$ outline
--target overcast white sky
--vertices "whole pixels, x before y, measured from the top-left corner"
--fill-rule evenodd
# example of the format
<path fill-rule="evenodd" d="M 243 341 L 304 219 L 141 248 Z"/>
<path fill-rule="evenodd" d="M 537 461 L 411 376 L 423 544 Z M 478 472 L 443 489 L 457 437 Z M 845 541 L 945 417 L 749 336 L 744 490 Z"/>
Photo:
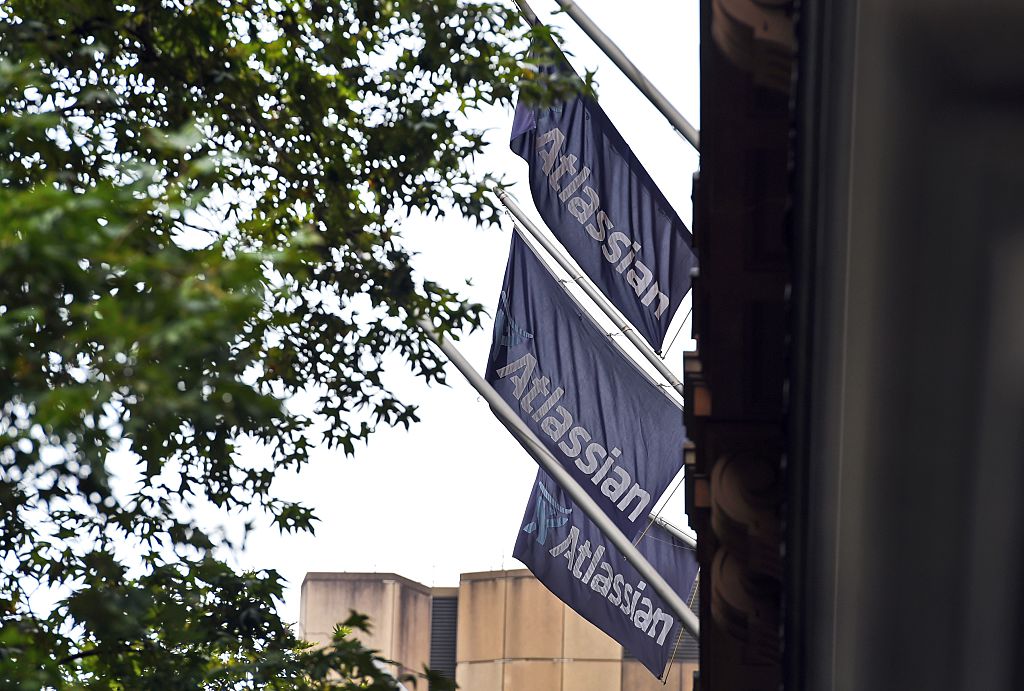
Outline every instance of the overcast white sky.
<path fill-rule="evenodd" d="M 405 372 L 397 359 L 390 382 L 404 400 L 419 404 L 422 421 L 410 429 L 382 429 L 350 459 L 340 451 L 318 449 L 300 472 L 279 478 L 273 489 L 277 495 L 299 499 L 313 507 L 321 520 L 314 535 L 281 535 L 271 528 L 256 529 L 239 561 L 245 567 L 276 568 L 288 581 L 283 614 L 287 620 L 298 621 L 300 585 L 308 571 L 391 571 L 431 586 L 457 586 L 460 573 L 522 566 L 510 557 L 537 466 L 504 429 L 454 367 L 449 366 L 449 387 L 428 387 Z M 565 14 L 556 14 L 555 0 L 536 0 L 531 3 L 543 21 L 560 27 L 576 71 L 596 68 L 600 103 L 689 227 L 691 219 L 690 185 L 697 166 L 697 154 Z M 578 4 L 600 25 L 688 120 L 698 127 L 698 4 L 696 0 L 579 0 Z M 466 298 L 482 303 L 493 315 L 507 257 L 511 228 L 481 230 L 454 214 L 441 222 L 413 218 L 402 229 L 406 247 L 419 253 L 415 267 L 424 275 L 452 288 L 473 282 L 462 291 Z M 477 163 L 480 168 L 506 174 L 521 205 L 539 222 L 526 181 L 526 164 L 507 149 L 511 108 L 472 116 L 472 125 L 491 129 L 491 147 Z M 489 316 L 484 328 L 460 342 L 461 351 L 482 371 L 489 346 L 491 325 Z M 665 360 L 681 376 L 683 351 L 693 347 L 688 324 Z M 686 526 L 680 489 L 661 515 L 679 526 Z M 680 309 L 669 338 L 689 307 L 689 298 Z"/>

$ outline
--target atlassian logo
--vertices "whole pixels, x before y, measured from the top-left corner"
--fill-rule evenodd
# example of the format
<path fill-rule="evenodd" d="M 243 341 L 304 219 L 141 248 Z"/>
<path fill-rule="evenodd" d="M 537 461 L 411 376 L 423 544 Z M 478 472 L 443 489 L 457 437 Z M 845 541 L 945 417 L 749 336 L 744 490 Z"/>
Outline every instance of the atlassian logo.
<path fill-rule="evenodd" d="M 606 599 L 611 606 L 617 608 L 635 628 L 645 633 L 661 647 L 665 644 L 666 638 L 675 625 L 674 617 L 657 606 L 643 593 L 647 585 L 643 580 L 631 584 L 626 576 L 616 573 L 612 564 L 603 559 L 607 549 L 602 544 L 592 544 L 586 537 L 580 545 L 581 531 L 573 524 L 567 537 L 559 544 L 547 551 L 553 557 L 566 559 L 568 572 L 583 586 L 589 586 L 594 593 Z"/>
<path fill-rule="evenodd" d="M 536 150 L 552 193 L 557 195 L 566 212 L 572 215 L 593 241 L 599 244 L 603 258 L 628 285 L 642 306 L 653 312 L 654 319 L 661 321 L 671 304 L 669 296 L 663 292 L 651 269 L 641 260 L 642 244 L 631 239 L 631 233 L 614 231 L 615 225 L 603 207 L 597 191 L 586 183 L 590 178 L 592 170 L 583 164 L 577 170 L 578 156 L 571 154 L 561 154 L 567 137 L 557 126 L 537 136 Z M 563 187 L 566 178 L 571 180 Z"/>
<path fill-rule="evenodd" d="M 548 530 L 561 527 L 568 521 L 568 515 L 572 512 L 571 508 L 561 506 L 539 481 L 536 485 L 540 491 L 534 510 L 534 519 L 522 529 L 528 534 L 537 533 L 536 540 L 542 545 L 546 544 Z"/>
<path fill-rule="evenodd" d="M 527 331 L 511 318 L 511 311 L 508 305 L 506 292 L 502 291 L 500 295 L 499 306 L 495 319 L 495 330 L 498 336 L 500 345 L 511 347 L 519 345 L 529 339 L 533 339 L 533 334 Z"/>
<path fill-rule="evenodd" d="M 541 440 L 548 436 L 552 452 L 558 451 L 595 485 L 600 488 L 600 493 L 616 506 L 633 524 L 644 514 L 652 495 L 635 482 L 625 464 L 621 465 L 617 462 L 622 454 L 622 449 L 596 437 L 589 427 L 576 419 L 571 411 L 559 403 L 566 391 L 540 371 L 536 357 L 528 352 L 517 359 L 498 369 L 496 373 L 499 379 L 508 379 L 514 386 L 511 395 L 518 402 L 522 419 L 529 424 L 529 420 L 539 424 Z"/>

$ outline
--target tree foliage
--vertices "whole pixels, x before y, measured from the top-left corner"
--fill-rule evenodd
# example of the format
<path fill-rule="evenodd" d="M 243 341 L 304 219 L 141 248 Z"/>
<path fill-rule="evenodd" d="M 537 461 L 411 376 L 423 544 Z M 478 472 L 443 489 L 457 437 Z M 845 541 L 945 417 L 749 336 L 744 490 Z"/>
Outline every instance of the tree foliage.
<path fill-rule="evenodd" d="M 310 510 L 270 493 L 274 473 L 301 466 L 312 443 L 353 451 L 379 425 L 408 425 L 417 419 L 415 407 L 396 398 L 382 379 L 383 356 L 395 352 L 428 381 L 443 381 L 442 362 L 413 323 L 424 316 L 446 332 L 477 326 L 481 310 L 435 282 L 414 275 L 395 226 L 410 211 L 437 216 L 452 207 L 485 224 L 494 217 L 481 179 L 470 176 L 464 163 L 483 149 L 483 133 L 466 129 L 460 113 L 510 99 L 521 56 L 509 49 L 517 16 L 488 2 L 372 0 L 0 0 L 0 631 L 0 683 L 11 688 L 169 689 L 302 688 L 395 688 L 363 647 L 340 631 L 333 646 L 312 651 L 297 641 L 274 609 L 283 587 L 275 572 L 238 573 L 214 555 L 227 538 L 196 524 L 195 508 L 210 505 L 231 513 L 262 506 L 283 530 L 311 530 Z M 315 415 L 304 418 L 285 404 L 302 391 L 316 393 Z"/>

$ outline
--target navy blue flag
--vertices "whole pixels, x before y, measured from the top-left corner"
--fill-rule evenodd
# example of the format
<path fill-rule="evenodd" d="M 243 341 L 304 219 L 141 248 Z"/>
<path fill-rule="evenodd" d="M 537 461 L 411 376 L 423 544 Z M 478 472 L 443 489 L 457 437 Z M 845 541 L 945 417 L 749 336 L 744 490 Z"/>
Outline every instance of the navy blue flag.
<path fill-rule="evenodd" d="M 529 164 L 530 187 L 536 206 L 548 227 L 594 283 L 651 344 L 661 349 L 670 322 L 691 284 L 691 271 L 698 263 L 692 248 L 692 235 L 596 101 L 588 96 L 580 95 L 546 108 L 527 107 L 520 99 L 516 109 L 511 138 L 511 149 Z"/>
<path fill-rule="evenodd" d="M 495 323 L 485 378 L 626 535 L 633 538 L 645 524 L 651 508 L 681 468 L 685 435 L 681 408 L 619 349 L 562 287 L 520 237 L 514 234 Z"/>
<path fill-rule="evenodd" d="M 683 632 L 681 621 L 663 599 L 649 587 L 637 571 L 558 485 L 542 470 L 538 475 L 515 547 L 514 555 L 560 600 L 618 642 L 658 677 L 662 677 Z M 651 525 L 636 547 L 685 602 L 699 570 L 695 555 L 688 546 L 657 525 Z"/>

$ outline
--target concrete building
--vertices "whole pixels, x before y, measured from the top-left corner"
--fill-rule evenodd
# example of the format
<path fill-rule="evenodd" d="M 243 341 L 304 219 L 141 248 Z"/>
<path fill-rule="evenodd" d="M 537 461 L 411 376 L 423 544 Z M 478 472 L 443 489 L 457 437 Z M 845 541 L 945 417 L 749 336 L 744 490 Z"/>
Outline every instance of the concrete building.
<path fill-rule="evenodd" d="M 300 636 L 319 645 L 328 641 L 336 623 L 343 621 L 352 609 L 370 616 L 374 630 L 363 641 L 380 651 L 382 656 L 402 663 L 402 671 L 421 671 L 425 664 L 455 678 L 462 690 L 475 691 L 692 691 L 697 657 L 697 643 L 687 636 L 680 642 L 665 686 L 616 643 L 549 593 L 527 570 L 463 573 L 458 588 L 431 588 L 393 574 L 361 573 L 308 573 L 301 590 Z"/>
<path fill-rule="evenodd" d="M 433 594 L 430 588 L 394 574 L 340 573 L 311 573 L 306 575 L 302 584 L 299 627 L 300 637 L 318 645 L 329 643 L 337 624 L 344 622 L 353 611 L 370 616 L 371 630 L 369 634 L 362 633 L 357 636 L 366 646 L 380 651 L 383 657 L 401 662 L 405 671 L 419 671 L 430 662 L 430 625 Z M 391 669 L 393 674 L 401 670 Z"/>

